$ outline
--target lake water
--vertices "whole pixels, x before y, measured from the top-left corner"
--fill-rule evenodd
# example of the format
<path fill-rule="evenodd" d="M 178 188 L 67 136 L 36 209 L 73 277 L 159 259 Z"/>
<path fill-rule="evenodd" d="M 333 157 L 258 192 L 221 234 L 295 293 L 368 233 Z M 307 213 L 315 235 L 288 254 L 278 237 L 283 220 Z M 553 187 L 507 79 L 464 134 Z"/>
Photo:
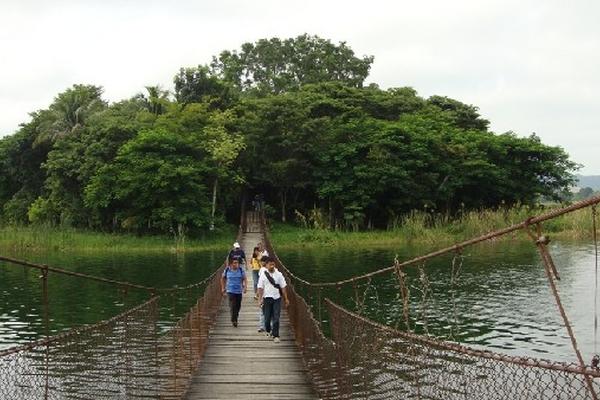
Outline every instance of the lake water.
<path fill-rule="evenodd" d="M 464 250 L 462 264 L 454 285 L 451 284 L 452 256 L 441 257 L 427 262 L 423 269 L 426 280 L 420 280 L 418 267 L 406 268 L 411 307 L 410 325 L 418 331 L 511 355 L 528 356 L 561 361 L 576 361 L 569 338 L 550 290 L 548 281 L 535 246 L 528 242 L 503 242 L 476 246 Z M 594 327 L 595 260 L 593 244 L 551 243 L 550 250 L 561 278 L 557 283 L 563 304 L 575 330 L 577 341 L 587 363 L 596 351 Z M 278 254 L 284 263 L 304 277 L 311 277 L 317 281 L 338 280 L 392 265 L 395 255 L 404 260 L 432 250 L 419 247 L 409 247 L 401 249 L 358 249 L 280 250 Z M 372 281 L 366 297 L 365 306 L 367 316 L 389 325 L 403 327 L 404 321 L 397 282 L 390 273 Z M 340 295 L 331 290 L 326 295 L 350 308 L 357 306 L 354 298 L 356 291 L 350 286 Z M 363 297 L 366 288 L 361 286 L 357 292 Z M 424 290 L 427 294 L 426 301 L 422 302 Z"/>
<path fill-rule="evenodd" d="M 181 286 L 200 281 L 207 277 L 223 262 L 226 252 L 225 247 L 222 252 L 212 251 L 184 253 L 140 252 L 58 252 L 22 254 L 5 254 L 9 256 L 87 274 L 159 288 L 168 288 L 176 285 Z M 126 293 L 112 285 L 59 274 L 49 273 L 48 285 L 50 334 L 76 326 L 93 323 L 109 318 L 149 298 L 149 292 L 129 289 Z M 45 334 L 44 314 L 40 271 L 0 262 L 0 349 L 40 338 Z M 178 305 L 163 308 L 173 315 Z M 162 319 L 169 319 L 169 315 L 162 315 Z M 163 303 L 172 301 L 168 299 Z"/>
<path fill-rule="evenodd" d="M 452 257 L 448 256 L 428 262 L 423 269 L 427 284 L 419 280 L 418 268 L 409 268 L 408 275 L 413 317 L 410 322 L 420 331 L 505 353 L 565 361 L 575 360 L 567 334 L 550 291 L 536 248 L 528 242 L 502 242 L 465 249 L 462 266 L 455 284 L 451 284 Z M 64 253 L 6 254 L 84 273 L 156 287 L 180 286 L 199 281 L 211 274 L 222 261 L 226 251 L 193 252 L 184 254 L 160 253 Z M 52 332 L 105 319 L 148 297 L 147 293 L 131 291 L 126 294 L 109 285 L 51 274 L 49 281 L 49 318 Z M 594 250 L 592 244 L 552 243 L 550 247 L 562 279 L 558 283 L 565 308 L 573 324 L 584 358 L 588 361 L 595 352 L 594 324 Z M 40 272 L 0 263 L 0 349 L 41 337 L 44 333 Z M 279 250 L 277 255 L 298 275 L 313 281 L 332 281 L 375 270 L 391 264 L 396 254 L 403 260 L 429 250 L 418 246 L 396 249 L 361 248 L 345 249 L 325 247 L 317 249 Z M 397 282 L 388 275 L 374 280 L 366 296 L 365 306 L 370 317 L 390 324 L 403 326 L 402 309 L 397 299 Z M 345 306 L 354 307 L 351 293 L 340 300 Z M 422 301 L 422 289 L 428 292 L 427 302 Z M 337 293 L 325 293 L 336 300 Z"/>

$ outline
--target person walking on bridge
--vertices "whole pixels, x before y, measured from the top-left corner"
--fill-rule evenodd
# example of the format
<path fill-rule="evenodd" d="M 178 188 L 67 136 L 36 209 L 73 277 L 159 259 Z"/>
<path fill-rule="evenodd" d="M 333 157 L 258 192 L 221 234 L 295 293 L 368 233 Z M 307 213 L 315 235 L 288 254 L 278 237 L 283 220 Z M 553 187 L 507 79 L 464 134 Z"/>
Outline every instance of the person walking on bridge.
<path fill-rule="evenodd" d="M 267 333 L 270 333 L 276 343 L 280 342 L 279 335 L 279 331 L 281 307 L 281 297 L 283 297 L 286 307 L 290 306 L 286 288 L 287 284 L 282 273 L 275 268 L 275 260 L 271 257 L 267 257 L 266 261 L 267 271 L 264 271 L 259 278 L 258 286 L 259 300 L 259 305 L 263 307 L 263 311 L 265 320 L 265 329 Z"/>
<path fill-rule="evenodd" d="M 230 251 L 228 257 L 229 260 L 234 259 L 232 258 L 237 258 L 242 268 L 245 268 L 246 262 L 246 256 L 243 250 L 238 242 L 234 242 L 236 243 L 233 243 L 233 247 Z"/>
<path fill-rule="evenodd" d="M 251 262 L 253 280 L 254 298 L 255 300 L 258 299 L 257 292 L 257 287 L 259 275 L 259 271 L 261 267 L 260 259 L 261 257 L 259 249 L 259 247 L 254 247 Z"/>
<path fill-rule="evenodd" d="M 238 322 L 238 318 L 241 306 L 242 297 L 242 293 L 246 293 L 247 289 L 247 278 L 244 269 L 240 267 L 238 258 L 232 258 L 229 260 L 229 264 L 224 271 L 221 280 L 221 291 L 223 295 L 227 293 L 229 304 L 232 325 L 237 328 Z"/>
<path fill-rule="evenodd" d="M 256 298 L 258 299 L 258 281 L 260 280 L 260 276 L 266 271 L 268 270 L 266 264 L 268 257 L 266 256 L 262 256 L 260 260 L 260 268 L 258 272 L 258 277 L 256 278 L 257 288 L 257 294 Z M 265 332 L 265 326 L 264 309 L 263 305 L 259 302 L 259 325 L 258 332 L 260 333 Z"/>

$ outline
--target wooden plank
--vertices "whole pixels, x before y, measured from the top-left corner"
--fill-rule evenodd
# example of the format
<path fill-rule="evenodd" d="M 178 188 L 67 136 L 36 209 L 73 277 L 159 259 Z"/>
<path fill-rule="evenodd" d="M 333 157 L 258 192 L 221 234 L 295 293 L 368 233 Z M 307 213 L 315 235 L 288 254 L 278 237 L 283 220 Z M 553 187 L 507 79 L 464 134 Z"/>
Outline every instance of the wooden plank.
<path fill-rule="evenodd" d="M 248 270 L 249 290 L 243 297 L 238 323 L 238 327 L 233 327 L 230 322 L 229 311 L 226 299 L 222 302 L 216 322 L 209 335 L 209 344 L 197 371 L 193 377 L 187 397 L 188 400 L 229 399 L 227 400 L 248 399 L 310 400 L 318 398 L 311 385 L 299 351 L 296 345 L 285 310 L 282 310 L 280 329 L 280 343 L 276 343 L 265 335 L 257 332 L 259 313 L 252 291 L 252 274 Z M 252 249 L 262 238 L 261 233 L 246 233 L 240 242 L 248 258 L 252 257 Z"/>
<path fill-rule="evenodd" d="M 288 384 L 284 383 L 278 384 L 265 384 L 258 382 L 246 382 L 238 384 L 234 384 L 230 382 L 224 383 L 211 383 L 207 385 L 195 385 L 190 389 L 189 394 L 197 393 L 207 397 L 216 397 L 224 395 L 249 394 L 296 394 L 305 394 L 304 399 L 311 399 L 312 389 L 310 386 L 303 384 Z M 188 396 L 188 398 L 195 398 Z"/>
<path fill-rule="evenodd" d="M 283 381 L 287 384 L 304 384 L 308 383 L 307 379 L 303 375 L 290 373 L 282 374 L 262 374 L 259 376 L 255 375 L 257 374 L 235 373 L 235 380 L 233 384 L 237 385 L 247 383 L 251 384 L 259 382 L 260 384 L 269 385 L 281 385 Z M 232 383 L 232 376 L 230 372 L 226 374 L 204 374 L 200 375 L 193 380 L 194 383 Z"/>

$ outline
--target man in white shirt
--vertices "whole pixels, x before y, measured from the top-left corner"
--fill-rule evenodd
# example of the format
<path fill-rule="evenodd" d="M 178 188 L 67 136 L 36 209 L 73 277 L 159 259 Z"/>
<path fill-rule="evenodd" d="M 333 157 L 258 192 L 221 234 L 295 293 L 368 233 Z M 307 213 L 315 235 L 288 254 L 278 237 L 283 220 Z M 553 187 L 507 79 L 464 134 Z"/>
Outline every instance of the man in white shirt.
<path fill-rule="evenodd" d="M 258 283 L 260 279 L 260 276 L 264 274 L 265 271 L 268 271 L 266 263 L 268 259 L 268 256 L 262 256 L 260 260 L 260 264 L 261 266 L 258 273 L 258 276 L 256 284 L 257 288 L 257 293 L 256 298 L 258 301 Z M 259 316 L 259 325 L 258 332 L 260 333 L 265 332 L 265 323 L 263 306 L 259 304 L 260 309 Z"/>
<path fill-rule="evenodd" d="M 287 284 L 282 273 L 275 268 L 275 263 L 273 257 L 267 257 L 266 263 L 267 271 L 263 271 L 259 277 L 258 286 L 258 296 L 259 304 L 263 309 L 265 321 L 265 329 L 267 333 L 270 333 L 276 343 L 280 342 L 279 335 L 279 323 L 281 308 L 281 297 L 283 296 L 286 308 L 289 304 L 286 288 Z"/>

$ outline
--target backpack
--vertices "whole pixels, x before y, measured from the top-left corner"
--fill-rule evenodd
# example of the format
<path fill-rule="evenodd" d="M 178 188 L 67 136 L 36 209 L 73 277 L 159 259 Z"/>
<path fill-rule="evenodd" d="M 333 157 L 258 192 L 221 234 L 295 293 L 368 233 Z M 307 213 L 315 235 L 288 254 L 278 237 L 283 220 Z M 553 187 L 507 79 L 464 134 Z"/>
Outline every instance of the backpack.
<path fill-rule="evenodd" d="M 241 278 L 243 279 L 245 276 L 245 272 L 242 267 L 238 267 L 238 270 L 241 271 Z M 224 273 L 227 274 L 228 271 L 232 271 L 234 270 L 230 269 L 230 266 L 227 266 L 225 269 Z"/>

